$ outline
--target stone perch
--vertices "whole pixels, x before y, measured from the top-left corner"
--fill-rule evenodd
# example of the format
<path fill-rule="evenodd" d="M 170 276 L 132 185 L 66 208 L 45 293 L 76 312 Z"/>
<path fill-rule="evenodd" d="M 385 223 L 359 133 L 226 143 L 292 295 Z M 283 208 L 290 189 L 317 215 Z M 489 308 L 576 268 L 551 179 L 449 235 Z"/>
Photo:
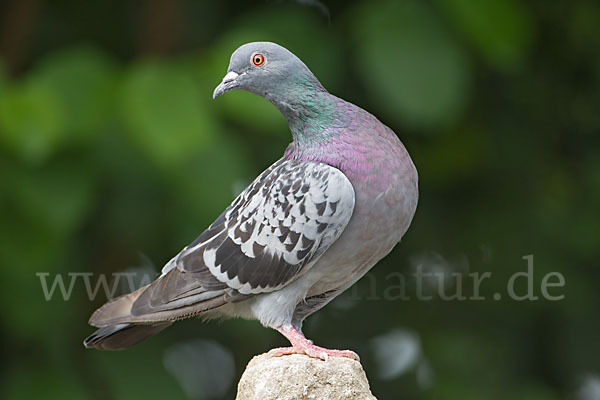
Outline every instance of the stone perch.
<path fill-rule="evenodd" d="M 276 357 L 263 354 L 255 357 L 249 362 L 240 380 L 236 400 L 377 400 L 370 392 L 368 380 L 360 362 L 348 358 L 338 357 L 332 357 L 325 361 L 298 354 Z"/>

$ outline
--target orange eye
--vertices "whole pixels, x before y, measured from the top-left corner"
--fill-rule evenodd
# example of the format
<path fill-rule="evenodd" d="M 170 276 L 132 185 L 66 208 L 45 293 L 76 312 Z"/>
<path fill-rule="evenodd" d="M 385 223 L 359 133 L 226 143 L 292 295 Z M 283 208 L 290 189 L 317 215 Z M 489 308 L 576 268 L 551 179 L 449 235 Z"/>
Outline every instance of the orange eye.
<path fill-rule="evenodd" d="M 253 64 L 257 66 L 261 66 L 264 62 L 264 56 L 261 54 L 260 54 L 257 53 L 252 56 L 252 60 Z"/>

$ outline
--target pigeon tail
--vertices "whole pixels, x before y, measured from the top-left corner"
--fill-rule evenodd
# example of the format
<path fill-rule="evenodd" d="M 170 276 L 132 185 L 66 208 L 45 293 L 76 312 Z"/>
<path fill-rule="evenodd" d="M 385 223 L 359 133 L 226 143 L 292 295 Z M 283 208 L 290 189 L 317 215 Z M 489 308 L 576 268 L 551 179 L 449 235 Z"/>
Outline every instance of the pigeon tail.
<path fill-rule="evenodd" d="M 103 327 L 97 330 L 91 335 L 85 339 L 83 343 L 86 348 L 94 348 L 102 350 L 119 350 L 127 348 L 136 344 L 149 337 L 153 336 L 166 328 L 172 324 L 172 322 L 164 322 L 153 324 L 139 324 L 127 323 L 119 324 Z"/>
<path fill-rule="evenodd" d="M 120 296 L 109 301 L 93 313 L 89 320 L 89 324 L 96 327 L 106 327 L 120 323 L 131 322 L 127 320 L 131 319 L 131 309 L 133 304 L 149 285 L 147 285 L 131 293 Z"/>

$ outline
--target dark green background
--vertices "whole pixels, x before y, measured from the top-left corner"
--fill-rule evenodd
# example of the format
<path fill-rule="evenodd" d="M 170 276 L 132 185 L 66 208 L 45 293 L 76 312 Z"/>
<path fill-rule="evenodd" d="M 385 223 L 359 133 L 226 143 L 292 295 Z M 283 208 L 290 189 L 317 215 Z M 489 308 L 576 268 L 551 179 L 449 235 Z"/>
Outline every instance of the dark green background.
<path fill-rule="evenodd" d="M 211 93 L 226 71 L 230 53 L 244 42 L 259 40 L 277 41 L 299 55 L 330 91 L 365 108 L 395 130 L 409 150 L 420 173 L 420 201 L 414 221 L 402 243 L 354 288 L 307 321 L 305 332 L 320 345 L 353 349 L 360 354 L 374 393 L 379 399 L 598 399 L 584 395 L 595 384 L 600 387 L 600 210 L 600 3 L 592 1 L 447 0 L 341 1 L 324 4 L 310 1 L 73 1 L 13 0 L 0 4 L 0 168 L 1 358 L 0 398 L 7 399 L 185 399 L 187 393 L 166 366 L 174 345 L 218 342 L 235 360 L 235 373 L 226 381 L 224 398 L 234 398 L 236 383 L 250 357 L 286 342 L 279 334 L 248 321 L 211 322 L 185 321 L 125 352 L 86 351 L 80 342 L 93 330 L 85 324 L 92 311 L 106 300 L 103 291 L 90 302 L 82 280 L 75 282 L 70 300 L 64 301 L 58 291 L 46 302 L 37 273 L 48 272 L 50 283 L 58 273 L 68 282 L 68 272 L 93 272 L 93 285 L 99 275 L 128 270 L 156 271 L 206 227 L 249 181 L 280 156 L 290 138 L 285 121 L 266 100 L 238 91 L 212 102 Z M 482 301 L 418 301 L 411 273 L 420 264 L 426 271 L 492 273 L 481 285 Z M 564 275 L 566 286 L 549 290 L 564 300 L 517 301 L 506 296 L 509 277 L 527 268 L 523 256 L 534 254 L 533 284 L 538 297 L 543 276 L 553 270 Z M 208 353 L 198 352 L 177 363 L 187 381 L 198 382 L 220 372 Z M 393 272 L 405 275 L 408 300 L 390 299 Z M 390 360 L 405 360 L 403 369 L 388 367 L 374 348 L 388 340 Z M 517 279 L 517 294 L 526 292 L 525 279 Z M 471 281 L 463 281 L 464 293 L 472 293 Z"/>

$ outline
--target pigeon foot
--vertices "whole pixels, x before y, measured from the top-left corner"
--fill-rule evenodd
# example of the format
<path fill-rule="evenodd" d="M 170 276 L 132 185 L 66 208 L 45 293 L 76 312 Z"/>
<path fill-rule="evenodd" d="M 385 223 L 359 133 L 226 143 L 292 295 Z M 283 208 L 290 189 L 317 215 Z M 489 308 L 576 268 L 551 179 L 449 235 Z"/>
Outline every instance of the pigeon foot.
<path fill-rule="evenodd" d="M 343 357 L 353 359 L 359 361 L 359 356 L 354 352 L 350 350 L 343 350 L 329 349 L 314 345 L 311 341 L 307 339 L 304 335 L 293 328 L 292 326 L 276 328 L 277 330 L 285 336 L 289 340 L 293 347 L 282 347 L 273 349 L 268 352 L 268 355 L 272 357 L 278 357 L 293 354 L 303 354 L 308 356 L 326 361 L 330 357 Z"/>

